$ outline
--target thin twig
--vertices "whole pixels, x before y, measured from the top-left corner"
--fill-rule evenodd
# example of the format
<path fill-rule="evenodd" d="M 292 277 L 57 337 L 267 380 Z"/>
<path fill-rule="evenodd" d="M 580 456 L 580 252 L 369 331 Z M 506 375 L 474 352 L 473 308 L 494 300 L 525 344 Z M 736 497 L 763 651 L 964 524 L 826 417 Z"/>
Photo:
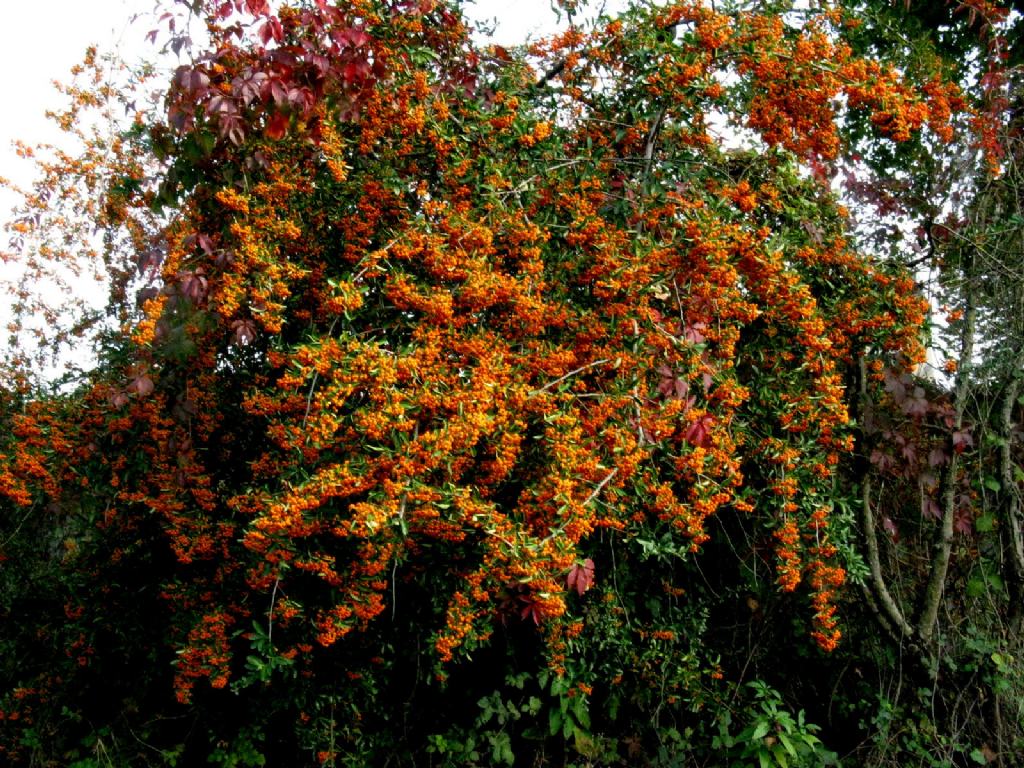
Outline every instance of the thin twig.
<path fill-rule="evenodd" d="M 301 429 L 304 433 L 306 427 L 311 408 L 313 396 L 320 372 L 314 369 L 314 374 L 311 382 Z M 333 337 L 333 333 L 339 318 L 337 315 L 332 322 L 327 335 L 329 337 Z"/>
<path fill-rule="evenodd" d="M 661 107 L 658 112 L 654 122 L 651 126 L 646 139 L 644 151 L 644 168 L 643 177 L 645 181 L 649 178 L 653 162 L 658 137 L 660 133 L 662 125 L 666 115 L 666 107 Z"/>
<path fill-rule="evenodd" d="M 268 614 L 268 645 L 272 646 L 273 617 L 277 591 L 278 591 L 280 578 L 276 578 L 274 584 L 270 604 L 270 608 Z"/>
<path fill-rule="evenodd" d="M 522 181 L 514 187 L 506 190 L 497 191 L 493 194 L 500 196 L 506 196 L 521 193 L 527 191 L 532 183 L 546 174 L 568 167 L 574 166 L 584 162 L 588 162 L 589 158 L 570 158 L 545 168 L 543 172 L 535 174 Z"/>
<path fill-rule="evenodd" d="M 552 79 L 556 77 L 564 71 L 566 64 L 566 60 L 562 58 L 547 70 L 543 74 L 531 87 L 535 90 L 545 87 Z"/>
<path fill-rule="evenodd" d="M 622 610 L 626 625 L 628 628 L 632 629 L 632 626 L 628 610 L 620 595 L 617 578 L 618 568 L 617 569 L 614 541 L 615 537 L 611 535 L 609 542 L 612 564 L 612 582 L 614 591 L 621 610 Z"/>
<path fill-rule="evenodd" d="M 604 477 L 584 502 L 583 506 L 587 505 L 599 496 L 604 487 L 615 477 L 619 470 L 616 466 L 605 478 Z"/>
<path fill-rule="evenodd" d="M 604 358 L 580 367 L 569 372 L 549 383 L 528 393 L 528 397 L 533 397 L 546 391 L 556 386 L 567 379 L 586 370 L 611 362 L 609 359 Z"/>

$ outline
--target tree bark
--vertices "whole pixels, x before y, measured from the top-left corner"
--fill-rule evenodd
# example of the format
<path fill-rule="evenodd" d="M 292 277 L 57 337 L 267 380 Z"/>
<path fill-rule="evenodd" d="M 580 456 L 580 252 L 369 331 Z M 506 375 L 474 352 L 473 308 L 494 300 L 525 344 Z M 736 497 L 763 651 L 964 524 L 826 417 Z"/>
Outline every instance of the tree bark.
<path fill-rule="evenodd" d="M 941 525 L 935 537 L 929 579 L 922 596 L 916 624 L 917 633 L 923 645 L 928 646 L 933 639 L 951 555 L 956 511 L 956 491 L 959 466 L 959 454 L 953 436 L 963 428 L 963 416 L 967 404 L 970 387 L 970 375 L 974 353 L 975 333 L 977 318 L 977 287 L 973 272 L 973 256 L 968 255 L 965 270 L 967 285 L 965 300 L 966 304 L 960 340 L 960 349 L 954 395 L 954 420 L 948 442 L 950 458 L 942 477 L 943 500 Z"/>

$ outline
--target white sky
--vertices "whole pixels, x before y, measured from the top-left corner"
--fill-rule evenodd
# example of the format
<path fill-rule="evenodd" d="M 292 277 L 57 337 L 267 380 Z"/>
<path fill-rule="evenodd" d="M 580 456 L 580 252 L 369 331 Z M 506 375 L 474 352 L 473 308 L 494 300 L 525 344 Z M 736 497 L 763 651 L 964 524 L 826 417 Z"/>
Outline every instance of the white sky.
<path fill-rule="evenodd" d="M 142 39 L 152 25 L 143 20 L 129 29 L 129 17 L 142 12 L 149 20 L 156 0 L 39 0 L 32 2 L 17 0 L 0 0 L 6 34 L 0 50 L 0 72 L 4 72 L 5 108 L 0 123 L 0 175 L 18 183 L 24 183 L 32 178 L 31 165 L 17 157 L 11 145 L 16 138 L 31 143 L 60 140 L 60 133 L 45 119 L 44 112 L 62 104 L 52 84 L 54 80 L 67 81 L 72 66 L 81 61 L 88 46 L 95 43 L 102 49 L 119 48 L 130 61 L 154 49 Z M 0 198 L 2 205 L 1 221 L 6 221 L 11 198 Z"/>

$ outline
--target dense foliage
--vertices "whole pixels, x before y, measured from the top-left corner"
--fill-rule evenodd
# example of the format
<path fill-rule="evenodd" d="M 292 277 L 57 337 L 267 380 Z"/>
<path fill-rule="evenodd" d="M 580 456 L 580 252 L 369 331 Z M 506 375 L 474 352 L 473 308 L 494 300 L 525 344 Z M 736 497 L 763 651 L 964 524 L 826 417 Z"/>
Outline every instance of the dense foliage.
<path fill-rule="evenodd" d="M 562 32 L 516 49 L 480 42 L 454 1 L 176 0 L 150 36 L 188 55 L 153 108 L 139 107 L 156 75 L 132 72 L 123 83 L 91 52 L 61 122 L 81 139 L 82 155 L 54 154 L 12 228 L 10 259 L 23 269 L 0 401 L 1 644 L 0 753 L 7 762 L 40 765 L 829 765 L 1019 764 L 1024 755 L 1024 657 L 1019 628 L 1024 581 L 1019 418 L 1024 339 L 1021 270 L 1019 92 L 1009 51 L 1018 16 L 981 0 L 934 3 L 637 3 L 614 19 L 561 2 Z M 41 283 L 73 285 L 88 268 L 104 277 L 111 297 L 98 313 L 46 310 Z M 73 344 L 92 349 L 96 364 L 47 385 L 32 358 Z M 81 115 L 125 106 L 136 119 L 113 137 Z M 946 349 L 945 374 L 925 376 L 927 349 Z"/>

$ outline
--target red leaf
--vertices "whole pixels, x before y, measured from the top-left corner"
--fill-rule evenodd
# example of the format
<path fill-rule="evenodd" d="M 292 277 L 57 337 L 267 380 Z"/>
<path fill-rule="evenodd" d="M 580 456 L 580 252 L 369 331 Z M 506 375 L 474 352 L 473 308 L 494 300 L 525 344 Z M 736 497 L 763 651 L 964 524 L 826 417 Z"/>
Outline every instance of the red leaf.
<path fill-rule="evenodd" d="M 211 98 L 207 106 L 207 112 L 210 114 L 216 114 L 226 116 L 235 114 L 237 110 L 232 101 L 224 95 L 219 94 Z"/>
<path fill-rule="evenodd" d="M 247 11 L 254 16 L 261 16 L 269 14 L 270 10 L 267 0 L 246 0 L 245 6 Z"/>
<path fill-rule="evenodd" d="M 270 95 L 274 102 L 280 105 L 286 104 L 288 99 L 288 89 L 281 79 L 274 77 L 269 81 L 269 89 Z"/>
<path fill-rule="evenodd" d="M 904 413 L 911 416 L 920 417 L 926 415 L 928 411 L 928 403 L 924 389 L 920 387 L 915 387 L 913 391 L 913 395 L 906 398 L 902 404 L 902 409 Z"/>
<path fill-rule="evenodd" d="M 711 415 L 704 415 L 689 425 L 685 430 L 683 434 L 683 439 L 687 442 L 698 447 L 707 447 L 709 443 L 709 432 L 714 420 Z"/>
<path fill-rule="evenodd" d="M 974 527 L 973 514 L 971 509 L 964 509 L 959 509 L 954 522 L 954 531 L 962 535 L 969 535 L 973 533 Z"/>
<path fill-rule="evenodd" d="M 282 24 L 278 17 L 272 16 L 267 23 L 271 29 L 271 35 L 274 41 L 280 43 L 284 38 L 284 29 Z"/>
<path fill-rule="evenodd" d="M 915 463 L 917 458 L 915 445 L 912 443 L 907 443 L 901 447 L 900 452 L 904 460 L 911 464 Z"/>
<path fill-rule="evenodd" d="M 236 343 L 242 346 L 246 346 L 256 338 L 257 330 L 253 321 L 249 319 L 237 320 L 232 323 L 232 327 L 234 330 L 234 339 Z"/>
<path fill-rule="evenodd" d="M 153 247 L 148 249 L 141 254 L 137 261 L 137 267 L 140 275 L 144 275 L 148 272 L 155 273 L 162 263 L 164 258 L 163 250 L 157 247 Z"/>
<path fill-rule="evenodd" d="M 265 131 L 265 135 L 272 140 L 280 140 L 286 135 L 289 124 L 289 120 L 288 116 L 280 112 L 274 112 L 269 119 Z"/>
<path fill-rule="evenodd" d="M 199 70 L 183 65 L 177 69 L 174 80 L 183 90 L 200 94 L 204 93 L 208 87 L 210 82 L 209 76 Z"/>
<path fill-rule="evenodd" d="M 892 395 L 893 401 L 897 404 L 902 404 L 906 396 L 906 387 L 902 377 L 895 376 L 891 371 L 887 370 L 885 374 L 885 390 Z"/>
<path fill-rule="evenodd" d="M 945 465 L 950 460 L 944 449 L 940 447 L 934 447 L 930 452 L 928 462 L 931 467 L 937 467 Z"/>
<path fill-rule="evenodd" d="M 182 295 L 194 304 L 199 303 L 206 296 L 208 285 L 207 278 L 198 272 L 187 272 L 181 273 L 180 278 L 179 289 Z"/>
<path fill-rule="evenodd" d="M 287 94 L 287 99 L 290 105 L 300 109 L 307 109 L 312 106 L 313 96 L 309 89 L 304 87 L 290 88 Z"/>
<path fill-rule="evenodd" d="M 345 64 L 342 75 L 343 79 L 348 83 L 354 83 L 358 78 L 360 74 L 360 68 L 358 63 L 354 61 L 350 61 Z"/>
<path fill-rule="evenodd" d="M 973 445 L 973 439 L 968 430 L 960 430 L 953 433 L 952 438 L 953 449 L 959 454 Z"/>
<path fill-rule="evenodd" d="M 892 455 L 875 447 L 872 452 L 869 458 L 870 462 L 884 472 L 890 470 L 895 464 L 895 460 Z"/>
<path fill-rule="evenodd" d="M 145 397 L 152 393 L 155 387 L 153 382 L 147 375 L 140 375 L 134 379 L 127 389 L 141 397 Z"/>
<path fill-rule="evenodd" d="M 665 365 L 661 365 L 658 370 L 662 377 L 657 388 L 658 392 L 667 399 L 684 399 L 688 393 L 689 386 L 686 380 L 679 377 L 672 369 Z"/>
<path fill-rule="evenodd" d="M 337 44 L 341 46 L 350 46 L 353 48 L 358 48 L 367 44 L 371 38 L 364 30 L 356 28 L 349 28 L 334 32 L 332 36 Z"/>
<path fill-rule="evenodd" d="M 529 601 L 520 611 L 520 618 L 524 620 L 531 617 L 533 621 L 538 626 L 541 622 L 541 613 L 538 603 L 534 601 Z"/>
<path fill-rule="evenodd" d="M 594 585 L 594 564 L 591 558 L 587 558 L 582 565 L 575 565 L 569 572 L 567 576 L 567 583 L 569 588 L 574 590 L 581 596 Z"/>
<path fill-rule="evenodd" d="M 686 326 L 684 330 L 684 339 L 691 344 L 699 344 L 704 342 L 706 338 L 702 332 L 707 327 L 705 323 L 697 321 L 697 322 Z"/>

